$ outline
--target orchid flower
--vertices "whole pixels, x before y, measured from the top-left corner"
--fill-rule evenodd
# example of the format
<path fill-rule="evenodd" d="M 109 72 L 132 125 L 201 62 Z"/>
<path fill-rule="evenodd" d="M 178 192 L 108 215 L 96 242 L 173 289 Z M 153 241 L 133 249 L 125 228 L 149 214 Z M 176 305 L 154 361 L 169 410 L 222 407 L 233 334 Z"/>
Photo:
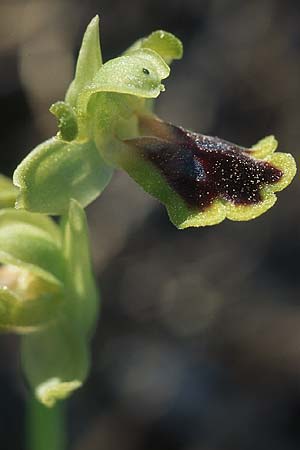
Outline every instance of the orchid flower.
<path fill-rule="evenodd" d="M 0 283 L 0 330 L 20 333 L 22 337 L 22 361 L 25 373 L 38 399 L 47 406 L 52 406 L 57 400 L 64 398 L 81 385 L 88 373 L 89 359 L 89 341 L 97 319 L 98 307 L 98 296 L 92 272 L 87 225 L 84 209 L 101 194 L 111 179 L 114 169 L 123 169 L 146 191 L 166 206 L 171 221 L 180 229 L 218 224 L 226 218 L 238 221 L 254 219 L 272 207 L 277 199 L 275 194 L 290 184 L 296 173 L 295 161 L 289 153 L 276 153 L 277 142 L 274 136 L 268 136 L 249 149 L 220 139 L 184 129 L 161 120 L 153 113 L 153 101 L 166 89 L 162 83 L 169 75 L 171 62 L 182 57 L 182 45 L 179 39 L 167 32 L 159 30 L 136 42 L 120 56 L 103 63 L 99 37 L 99 20 L 97 15 L 87 27 L 79 54 L 74 78 L 63 100 L 55 103 L 49 108 L 58 120 L 58 134 L 40 144 L 26 156 L 14 172 L 13 183 L 4 177 L 0 177 Z M 44 214 L 62 216 L 59 225 Z"/>
<path fill-rule="evenodd" d="M 174 35 L 161 30 L 157 31 L 133 44 L 124 54 L 103 64 L 100 46 L 98 16 L 87 27 L 79 54 L 75 76 L 68 90 L 64 101 L 60 101 L 51 106 L 50 110 L 58 119 L 58 134 L 40 145 L 29 154 L 17 168 L 14 175 L 14 183 L 20 190 L 17 207 L 36 212 L 52 214 L 64 214 L 72 197 L 84 207 L 98 197 L 111 179 L 114 168 L 124 169 L 146 191 L 161 201 L 167 208 L 171 221 L 179 228 L 217 224 L 226 218 L 233 220 L 249 220 L 261 215 L 276 202 L 275 192 L 282 190 L 291 182 L 296 172 L 295 162 L 291 154 L 275 153 L 277 142 L 273 136 L 267 137 L 251 148 L 246 148 L 212 137 L 189 131 L 167 123 L 156 117 L 152 111 L 154 101 L 165 89 L 161 81 L 169 76 L 171 62 L 182 57 L 182 44 Z"/>

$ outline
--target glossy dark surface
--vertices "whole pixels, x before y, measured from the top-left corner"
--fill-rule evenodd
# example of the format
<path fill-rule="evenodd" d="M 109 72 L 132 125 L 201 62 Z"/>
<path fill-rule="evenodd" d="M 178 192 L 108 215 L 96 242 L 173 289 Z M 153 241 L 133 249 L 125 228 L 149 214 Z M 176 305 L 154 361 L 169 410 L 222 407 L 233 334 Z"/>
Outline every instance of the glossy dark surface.
<path fill-rule="evenodd" d="M 281 171 L 265 161 L 257 160 L 250 156 L 251 151 L 215 137 L 211 137 L 195 133 L 161 122 L 156 121 L 151 124 L 147 123 L 145 130 L 156 135 L 146 136 L 128 141 L 137 148 L 141 156 L 155 165 L 173 189 L 191 206 L 203 210 L 209 206 L 215 199 L 220 198 L 236 204 L 248 205 L 257 203 L 262 200 L 260 191 L 263 186 L 279 181 L 283 175 Z"/>

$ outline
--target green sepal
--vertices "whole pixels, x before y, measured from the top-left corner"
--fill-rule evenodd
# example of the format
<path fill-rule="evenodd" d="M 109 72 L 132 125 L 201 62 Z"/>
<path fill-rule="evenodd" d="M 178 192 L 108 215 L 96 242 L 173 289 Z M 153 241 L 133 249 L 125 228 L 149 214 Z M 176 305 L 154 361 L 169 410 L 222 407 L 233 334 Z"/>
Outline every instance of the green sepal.
<path fill-rule="evenodd" d="M 102 65 L 102 60 L 99 33 L 99 18 L 97 14 L 89 24 L 85 32 L 77 61 L 75 76 L 66 94 L 65 100 L 72 106 L 76 106 L 77 97 L 80 92 L 87 84 L 91 82 L 95 75 Z"/>
<path fill-rule="evenodd" d="M 167 32 L 163 30 L 158 30 L 153 32 L 148 36 L 137 41 L 124 53 L 127 54 L 134 50 L 141 48 L 146 48 L 151 49 L 155 51 L 164 59 L 167 64 L 169 64 L 175 59 L 181 59 L 183 55 L 183 46 L 181 41 L 175 36 L 171 33 Z"/>
<path fill-rule="evenodd" d="M 9 178 L 5 176 L 0 174 L 0 208 L 6 208 L 13 207 L 15 203 L 17 197 L 18 191 L 17 189 Z"/>
<path fill-rule="evenodd" d="M 76 200 L 72 199 L 70 203 L 68 214 L 64 216 L 62 221 L 63 249 L 64 256 L 67 263 L 65 278 L 65 290 L 67 299 L 66 306 L 66 315 L 73 317 L 73 321 L 83 334 L 88 338 L 93 332 L 98 315 L 99 300 L 92 269 L 88 227 L 86 217 L 84 210 Z"/>
<path fill-rule="evenodd" d="M 78 142 L 66 142 L 54 137 L 39 145 L 23 160 L 14 173 L 13 183 L 20 188 L 20 194 L 17 201 L 16 207 L 26 209 L 30 211 L 57 215 L 65 213 L 68 209 L 71 198 L 76 198 L 84 208 L 90 203 L 101 193 L 108 183 L 112 175 L 113 169 L 104 162 L 92 141 Z"/>
<path fill-rule="evenodd" d="M 72 107 L 63 101 L 59 101 L 53 104 L 52 104 L 49 110 L 58 120 L 58 127 L 59 131 L 58 134 L 58 138 L 68 142 L 73 140 L 77 137 L 78 133 L 78 127 L 76 115 Z"/>
<path fill-rule="evenodd" d="M 56 321 L 59 316 L 63 300 L 62 290 L 59 286 L 55 286 L 51 283 L 47 283 L 40 279 L 32 277 L 31 286 L 28 282 L 27 292 L 24 290 L 17 293 L 8 288 L 0 286 L 0 330 L 5 331 L 21 333 L 21 334 L 35 332 L 41 328 L 49 326 L 49 323 Z M 30 276 L 30 274 L 25 274 L 25 276 Z M 24 298 L 27 294 L 29 298 Z M 19 275 L 22 276 L 22 270 Z"/>
<path fill-rule="evenodd" d="M 64 272 L 64 263 L 58 239 L 55 235 L 53 228 L 46 219 L 42 218 L 37 215 L 11 209 L 4 209 L 0 211 L 0 263 L 12 265 L 28 271 L 34 274 L 49 283 L 59 285 L 63 282 Z M 48 222 L 45 229 L 41 226 L 43 223 Z"/>
<path fill-rule="evenodd" d="M 121 94 L 128 94 L 139 97 L 146 98 L 156 98 L 165 87 L 160 82 L 169 76 L 170 71 L 169 67 L 159 55 L 154 51 L 150 49 L 140 49 L 131 52 L 127 55 L 115 58 L 105 63 L 97 73 L 93 80 L 79 95 L 77 106 L 79 115 L 85 115 L 89 101 L 92 95 L 101 92 L 113 92 Z"/>
<path fill-rule="evenodd" d="M 22 336 L 21 352 L 22 364 L 26 376 L 32 389 L 35 393 L 36 398 L 47 407 L 53 407 L 58 400 L 64 399 L 81 386 L 88 372 L 89 360 L 87 344 L 72 323 L 71 316 L 69 319 L 65 318 L 55 324 L 40 332 Z"/>

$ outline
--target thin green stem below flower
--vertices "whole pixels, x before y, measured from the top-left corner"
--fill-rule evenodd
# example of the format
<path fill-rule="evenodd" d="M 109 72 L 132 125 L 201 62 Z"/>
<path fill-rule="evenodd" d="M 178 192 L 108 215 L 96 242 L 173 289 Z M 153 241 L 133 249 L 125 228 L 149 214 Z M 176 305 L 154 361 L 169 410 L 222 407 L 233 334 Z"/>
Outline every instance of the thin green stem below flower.
<path fill-rule="evenodd" d="M 61 403 L 52 408 L 47 408 L 32 397 L 28 399 L 27 410 L 27 421 L 26 425 L 27 439 L 27 450 L 65 450 L 66 446 L 66 437 L 64 419 L 64 405 Z"/>

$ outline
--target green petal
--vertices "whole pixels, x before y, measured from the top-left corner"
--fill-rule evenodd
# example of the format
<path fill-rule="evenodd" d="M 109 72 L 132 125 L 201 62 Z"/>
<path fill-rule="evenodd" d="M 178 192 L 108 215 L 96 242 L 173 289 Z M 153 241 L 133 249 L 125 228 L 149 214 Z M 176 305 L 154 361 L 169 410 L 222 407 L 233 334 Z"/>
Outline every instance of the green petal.
<path fill-rule="evenodd" d="M 17 197 L 18 191 L 16 187 L 13 184 L 11 180 L 3 175 L 0 174 L 0 208 L 6 208 L 13 207 L 15 203 Z"/>
<path fill-rule="evenodd" d="M 47 230 L 40 227 L 40 223 L 38 218 L 39 225 L 34 225 L 35 216 L 30 224 L 29 220 L 22 220 L 23 212 L 19 216 L 18 211 L 10 210 L 0 210 L 0 262 L 3 264 L 10 264 L 24 269 L 35 274 L 50 283 L 59 284 L 63 281 L 64 273 L 64 263 L 59 243 Z"/>
<path fill-rule="evenodd" d="M 88 227 L 85 214 L 83 209 L 77 201 L 71 200 L 68 216 L 64 217 L 62 224 L 63 232 L 63 250 L 65 258 L 67 262 L 65 282 L 66 295 L 69 300 L 66 306 L 67 310 L 66 314 L 74 317 L 74 321 L 85 335 L 90 336 L 94 328 L 98 313 L 98 303 L 99 303 L 97 290 L 94 279 L 91 261 Z"/>
<path fill-rule="evenodd" d="M 22 336 L 22 345 L 21 349 L 22 365 L 26 376 L 38 400 L 46 406 L 50 407 L 54 406 L 57 401 L 64 399 L 81 386 L 87 374 L 88 368 L 89 352 L 86 344 L 73 326 L 70 317 L 69 321 L 65 319 L 50 327 L 42 331 L 28 335 Z"/>
<path fill-rule="evenodd" d="M 91 82 L 96 73 L 100 68 L 102 64 L 102 60 L 99 35 L 99 18 L 97 14 L 89 24 L 84 35 L 82 43 L 77 62 L 75 77 L 68 90 L 66 96 L 66 101 L 72 106 L 76 106 L 77 97 L 80 92 L 87 84 Z"/>
<path fill-rule="evenodd" d="M 104 64 L 97 73 L 92 83 L 85 88 L 80 95 L 78 101 L 78 108 L 79 114 L 85 114 L 90 97 L 94 94 L 100 92 L 114 92 L 122 94 L 128 94 L 144 98 L 156 98 L 164 88 L 161 81 L 169 76 L 170 70 L 168 66 L 160 56 L 155 51 L 148 49 L 141 49 L 132 52 L 128 55 L 119 57 L 111 60 Z"/>
<path fill-rule="evenodd" d="M 53 321 L 57 320 L 62 304 L 62 293 L 60 288 L 37 279 L 33 281 L 36 286 L 29 286 L 30 292 L 25 294 L 33 295 L 37 295 L 32 298 L 24 298 L 21 292 L 18 294 L 7 288 L 0 287 L 0 331 L 12 331 L 20 333 L 36 332 L 41 327 L 47 326 Z"/>
<path fill-rule="evenodd" d="M 183 55 L 183 46 L 181 41 L 177 37 L 170 33 L 162 30 L 158 30 L 153 32 L 148 36 L 137 41 L 126 51 L 126 54 L 134 50 L 141 48 L 146 48 L 151 49 L 155 51 L 164 59 L 167 64 L 169 64 L 175 59 L 181 59 Z"/>
<path fill-rule="evenodd" d="M 14 184 L 20 188 L 20 194 L 17 204 L 17 208 L 24 208 L 30 211 L 51 214 L 61 214 L 68 210 L 70 199 L 75 198 L 85 207 L 90 203 L 101 193 L 108 183 L 111 177 L 113 169 L 104 163 L 93 142 L 74 142 L 66 143 L 56 138 L 52 138 L 36 147 L 22 162 L 17 168 L 14 174 Z"/>

